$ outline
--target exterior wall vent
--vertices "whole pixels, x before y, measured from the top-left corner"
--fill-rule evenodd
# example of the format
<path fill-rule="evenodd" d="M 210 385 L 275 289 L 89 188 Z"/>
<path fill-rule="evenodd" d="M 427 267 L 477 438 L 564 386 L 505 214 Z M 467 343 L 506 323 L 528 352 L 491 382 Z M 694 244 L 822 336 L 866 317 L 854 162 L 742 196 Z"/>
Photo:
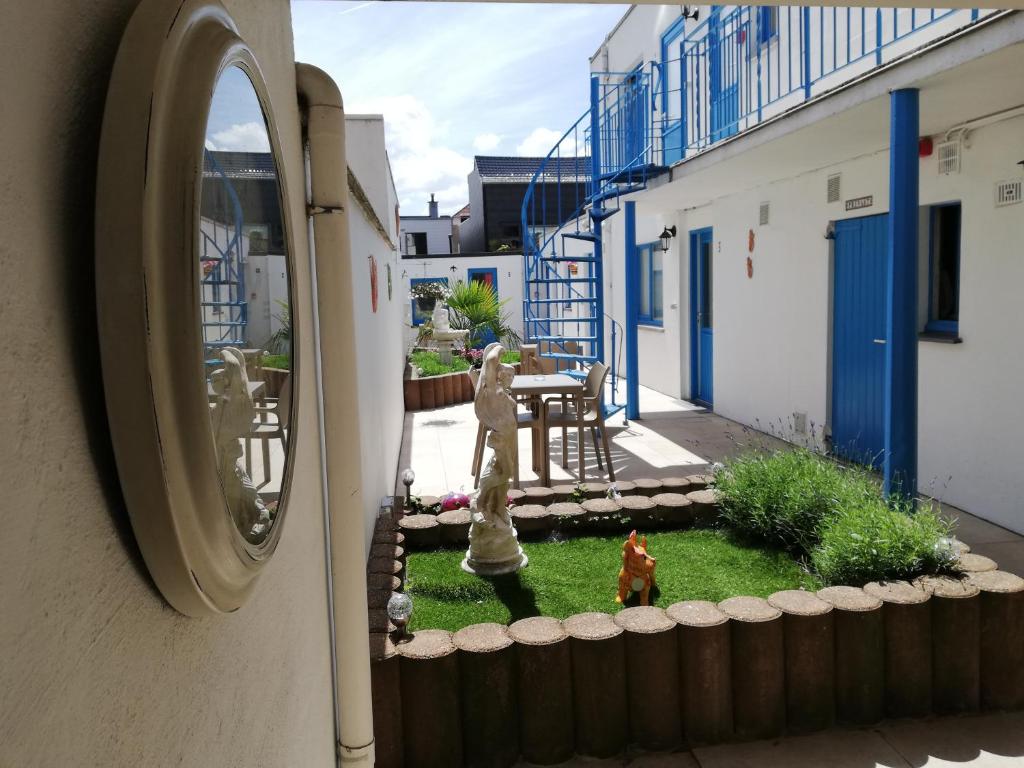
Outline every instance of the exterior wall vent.
<path fill-rule="evenodd" d="M 996 207 L 1011 205 L 1022 202 L 1022 180 L 1013 180 L 996 183 Z"/>
<path fill-rule="evenodd" d="M 770 205 L 768 202 L 760 203 L 759 218 L 759 225 L 764 226 L 769 225 L 770 213 Z"/>
<path fill-rule="evenodd" d="M 839 174 L 829 175 L 827 182 L 827 202 L 830 203 L 839 202 L 841 195 L 841 175 Z"/>
<path fill-rule="evenodd" d="M 954 174 L 959 174 L 961 166 L 961 154 L 959 141 L 950 141 L 939 143 L 936 148 L 937 164 L 939 174 L 947 175 Z"/>

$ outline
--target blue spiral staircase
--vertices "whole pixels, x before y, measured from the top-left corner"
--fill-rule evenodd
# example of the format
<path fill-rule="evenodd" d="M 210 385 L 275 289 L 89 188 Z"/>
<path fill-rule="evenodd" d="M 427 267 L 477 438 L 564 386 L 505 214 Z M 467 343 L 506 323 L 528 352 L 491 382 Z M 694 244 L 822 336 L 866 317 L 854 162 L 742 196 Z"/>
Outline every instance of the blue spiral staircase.
<path fill-rule="evenodd" d="M 621 197 L 645 189 L 649 180 L 666 169 L 655 162 L 650 73 L 639 69 L 626 73 L 604 73 L 591 77 L 590 108 L 566 131 L 539 166 L 526 191 L 520 213 L 524 248 L 524 326 L 526 341 L 537 344 L 542 357 L 555 360 L 558 369 L 577 378 L 585 378 L 592 363 L 602 361 L 611 367 L 605 406 L 607 416 L 625 407 L 618 399 L 623 330 L 621 324 L 605 312 L 602 223 L 619 212 Z"/>
<path fill-rule="evenodd" d="M 218 206 L 225 209 L 215 218 L 210 218 L 212 231 L 202 231 L 200 245 L 200 264 L 202 271 L 200 300 L 204 343 L 207 353 L 218 348 L 232 346 L 241 348 L 246 346 L 247 307 L 243 255 L 243 215 L 240 200 L 234 187 L 213 153 L 208 150 L 204 152 L 204 180 L 211 179 L 219 182 Z"/>

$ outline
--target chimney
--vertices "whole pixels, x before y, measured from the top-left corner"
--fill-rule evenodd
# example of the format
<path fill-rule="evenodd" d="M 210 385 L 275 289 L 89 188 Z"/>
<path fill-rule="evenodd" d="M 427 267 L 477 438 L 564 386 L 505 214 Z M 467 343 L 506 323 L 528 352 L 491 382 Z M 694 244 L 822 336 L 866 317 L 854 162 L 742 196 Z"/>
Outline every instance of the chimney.
<path fill-rule="evenodd" d="M 434 192 L 432 194 L 429 203 L 429 217 L 432 219 L 438 219 L 438 204 L 435 200 Z"/>

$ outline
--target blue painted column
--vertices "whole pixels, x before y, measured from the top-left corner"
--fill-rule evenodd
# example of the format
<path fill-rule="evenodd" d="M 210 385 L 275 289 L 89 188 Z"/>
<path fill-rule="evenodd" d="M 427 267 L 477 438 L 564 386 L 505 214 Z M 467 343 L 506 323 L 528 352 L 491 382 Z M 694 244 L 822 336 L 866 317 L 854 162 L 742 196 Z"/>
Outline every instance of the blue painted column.
<path fill-rule="evenodd" d="M 919 97 L 917 89 L 902 89 L 891 92 L 890 159 L 890 205 L 888 237 L 886 310 L 887 314 L 886 359 L 884 406 L 885 453 L 883 469 L 885 494 L 912 497 L 917 491 L 917 430 L 918 348 L 917 331 L 919 163 L 918 155 Z"/>
<path fill-rule="evenodd" d="M 636 202 L 626 200 L 624 209 L 625 249 L 625 327 L 624 333 L 626 378 L 626 402 L 625 413 L 627 419 L 639 419 L 639 370 L 638 337 L 640 291 L 640 272 L 639 255 L 636 239 Z"/>

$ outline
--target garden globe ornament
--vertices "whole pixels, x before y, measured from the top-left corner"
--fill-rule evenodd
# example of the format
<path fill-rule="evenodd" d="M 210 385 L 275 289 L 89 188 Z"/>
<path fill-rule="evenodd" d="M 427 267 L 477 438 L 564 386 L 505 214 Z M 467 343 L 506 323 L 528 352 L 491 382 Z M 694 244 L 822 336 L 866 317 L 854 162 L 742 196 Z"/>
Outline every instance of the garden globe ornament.
<path fill-rule="evenodd" d="M 470 500 L 471 524 L 469 535 L 470 546 L 461 565 L 464 571 L 484 576 L 512 573 L 524 567 L 528 561 L 520 545 L 507 505 L 508 490 L 517 451 L 517 426 L 514 401 L 508 391 L 514 375 L 513 367 L 501 363 L 502 346 L 495 342 L 485 347 L 482 370 L 477 384 L 474 409 L 479 421 L 490 430 L 486 443 L 491 451 L 480 477 L 479 489 Z"/>
<path fill-rule="evenodd" d="M 411 488 L 415 480 L 415 472 L 410 468 L 406 468 L 402 474 L 402 482 L 406 489 L 404 503 L 404 509 L 408 510 L 410 508 L 411 500 Z"/>
<path fill-rule="evenodd" d="M 406 593 L 393 593 L 388 602 L 387 607 L 387 611 L 390 621 L 396 626 L 396 640 L 402 640 L 406 635 L 406 629 L 413 611 L 413 606 L 411 598 Z"/>
<path fill-rule="evenodd" d="M 645 606 L 649 605 L 649 594 L 651 589 L 655 584 L 655 577 L 656 559 L 647 555 L 647 544 L 646 537 L 642 538 L 641 542 L 637 544 L 637 531 L 633 529 L 623 546 L 622 566 L 618 578 L 618 592 L 615 599 L 615 603 L 624 603 L 630 592 L 639 594 L 641 605 Z"/>

